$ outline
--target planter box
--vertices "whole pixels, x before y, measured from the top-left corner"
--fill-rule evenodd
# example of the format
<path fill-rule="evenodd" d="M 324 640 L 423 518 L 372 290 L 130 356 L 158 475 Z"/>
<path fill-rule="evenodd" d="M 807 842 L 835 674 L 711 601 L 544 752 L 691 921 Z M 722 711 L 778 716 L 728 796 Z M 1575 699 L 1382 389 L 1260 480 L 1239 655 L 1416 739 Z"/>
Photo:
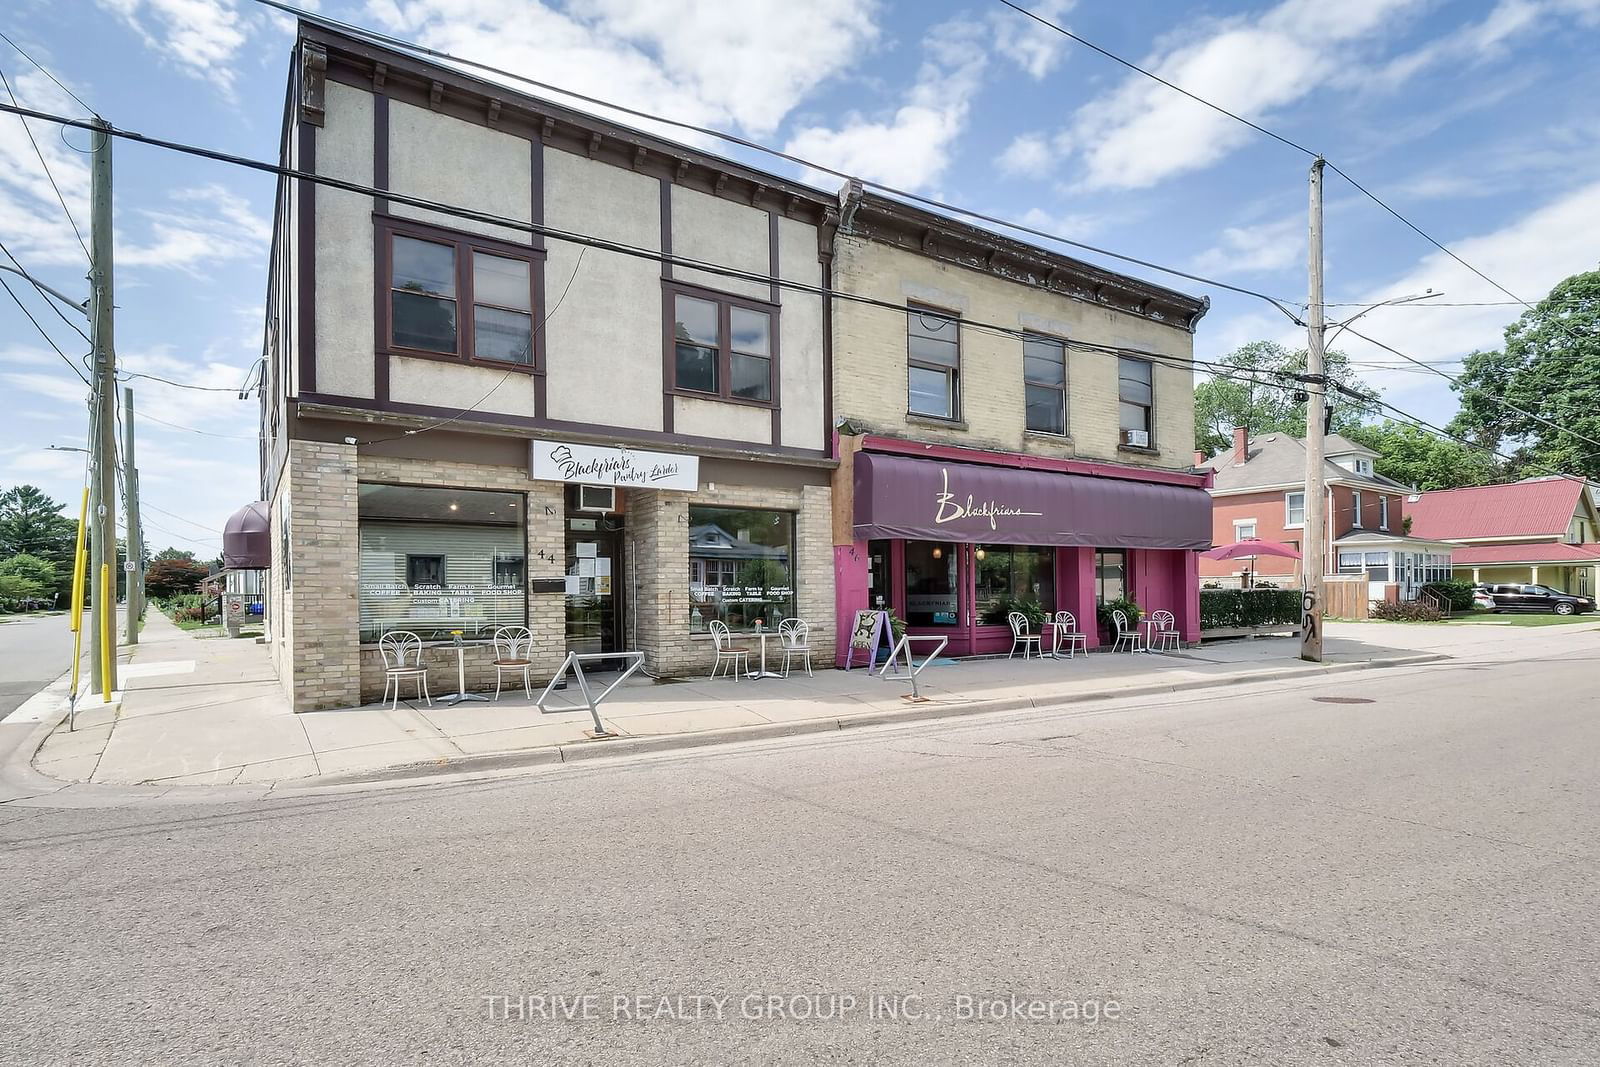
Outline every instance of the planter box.
<path fill-rule="evenodd" d="M 1299 637 L 1301 627 L 1296 623 L 1284 623 L 1286 624 L 1266 625 L 1254 627 L 1242 627 L 1211 629 L 1200 630 L 1200 641 L 1261 635 L 1285 635 Z"/>

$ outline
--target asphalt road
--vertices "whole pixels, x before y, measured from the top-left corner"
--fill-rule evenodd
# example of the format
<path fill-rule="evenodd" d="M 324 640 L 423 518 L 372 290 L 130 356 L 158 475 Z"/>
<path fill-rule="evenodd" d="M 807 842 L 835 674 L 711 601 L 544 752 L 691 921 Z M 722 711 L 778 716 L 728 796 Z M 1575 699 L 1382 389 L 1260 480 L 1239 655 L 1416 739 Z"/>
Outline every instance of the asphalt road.
<path fill-rule="evenodd" d="M 241 805 L 68 811 L 0 806 L 2 1060 L 14 1062 L 663 1063 L 1594 1064 L 1600 1039 L 1600 902 L 1595 827 L 1600 824 L 1600 632 L 1585 644 L 1520 654 L 1515 662 L 1447 664 L 1335 676 L 1296 689 L 1281 685 L 737 746 L 641 761 L 545 767 L 508 779 Z M 1011 996 L 1035 997 L 1058 1021 L 963 1020 L 963 1007 L 1013 1010 Z M 885 1004 L 915 1017 L 885 1020 Z"/>
<path fill-rule="evenodd" d="M 0 720 L 69 667 L 71 662 L 72 637 L 67 613 L 53 615 L 16 617 L 0 616 Z"/>

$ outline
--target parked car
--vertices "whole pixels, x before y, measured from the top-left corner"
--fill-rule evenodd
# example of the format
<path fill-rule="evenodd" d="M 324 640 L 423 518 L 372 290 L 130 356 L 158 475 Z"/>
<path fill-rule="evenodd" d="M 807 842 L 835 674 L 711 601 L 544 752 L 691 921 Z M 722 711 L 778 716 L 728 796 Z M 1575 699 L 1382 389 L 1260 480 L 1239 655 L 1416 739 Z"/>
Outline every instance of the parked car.
<path fill-rule="evenodd" d="M 1496 612 L 1548 612 L 1566 616 L 1594 612 L 1597 602 L 1591 597 L 1569 594 L 1542 585 L 1486 584 L 1474 587 L 1474 605 Z"/>

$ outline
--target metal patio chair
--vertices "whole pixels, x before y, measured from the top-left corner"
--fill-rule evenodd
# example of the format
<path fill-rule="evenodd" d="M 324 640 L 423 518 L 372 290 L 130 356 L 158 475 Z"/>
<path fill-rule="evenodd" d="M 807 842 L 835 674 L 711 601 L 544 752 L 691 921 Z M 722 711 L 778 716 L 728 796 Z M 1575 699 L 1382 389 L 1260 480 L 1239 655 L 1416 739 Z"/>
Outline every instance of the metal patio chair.
<path fill-rule="evenodd" d="M 1011 611 L 1007 617 L 1013 636 L 1013 645 L 1008 655 L 1008 659 L 1012 658 L 1019 646 L 1023 649 L 1025 661 L 1028 657 L 1030 648 L 1042 658 L 1042 635 L 1029 633 L 1029 624 L 1027 616 L 1018 611 Z"/>
<path fill-rule="evenodd" d="M 1062 610 L 1056 612 L 1054 616 L 1055 626 L 1052 653 L 1058 656 L 1064 641 L 1067 649 L 1067 658 L 1073 658 L 1080 647 L 1087 655 L 1087 636 L 1078 630 L 1076 619 L 1071 611 Z"/>
<path fill-rule="evenodd" d="M 422 641 L 416 634 L 409 631 L 390 631 L 381 635 L 378 644 L 380 654 L 384 660 L 385 678 L 385 688 L 379 704 L 390 697 L 389 689 L 392 685 L 394 692 L 390 710 L 397 710 L 401 684 L 404 680 L 415 679 L 418 695 L 431 708 L 431 700 L 427 688 L 427 668 L 422 665 Z"/>
<path fill-rule="evenodd" d="M 720 621 L 712 621 L 708 626 L 714 640 L 716 656 L 709 679 L 716 679 L 724 663 L 728 664 L 728 676 L 736 678 L 747 672 L 749 651 L 747 647 L 733 645 L 730 632 L 726 624 Z"/>
<path fill-rule="evenodd" d="M 531 654 L 532 633 L 527 627 L 502 627 L 495 630 L 492 639 L 494 657 L 493 662 L 496 672 L 496 684 L 495 699 L 500 698 L 503 674 L 520 675 L 524 684 L 525 695 L 531 701 Z"/>
<path fill-rule="evenodd" d="M 1181 649 L 1181 636 L 1177 628 L 1174 613 L 1166 610 L 1159 610 L 1152 613 L 1149 620 L 1151 628 L 1146 640 L 1148 650 L 1165 652 L 1170 648 L 1175 651 Z"/>
<path fill-rule="evenodd" d="M 789 675 L 792 656 L 802 657 L 807 676 L 812 676 L 811 651 L 809 644 L 809 623 L 799 619 L 787 619 L 780 622 L 778 629 L 780 645 L 784 654 L 782 673 L 785 678 Z"/>
<path fill-rule="evenodd" d="M 1115 631 L 1115 639 L 1113 651 L 1120 651 L 1125 644 L 1130 654 L 1145 651 L 1144 645 L 1136 627 L 1130 627 L 1126 613 L 1119 609 L 1114 609 L 1112 615 Z"/>

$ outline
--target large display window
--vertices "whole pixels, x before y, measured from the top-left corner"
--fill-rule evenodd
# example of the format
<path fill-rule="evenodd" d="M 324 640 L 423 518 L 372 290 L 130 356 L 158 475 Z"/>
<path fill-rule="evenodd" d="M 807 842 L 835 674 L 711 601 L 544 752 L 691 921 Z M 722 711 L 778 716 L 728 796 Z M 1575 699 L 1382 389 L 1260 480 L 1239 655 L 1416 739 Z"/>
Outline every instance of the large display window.
<path fill-rule="evenodd" d="M 485 637 L 501 626 L 526 626 L 524 494 L 361 483 L 358 489 L 359 541 L 360 550 L 358 606 L 360 641 L 376 641 L 385 631 L 413 631 L 425 640 L 450 638 L 452 630 Z"/>
<path fill-rule="evenodd" d="M 976 604 L 979 622 L 988 625 L 1007 625 L 1009 612 L 1020 610 L 1033 618 L 1040 611 L 1052 613 L 1055 609 L 1055 550 L 1050 547 L 980 544 L 974 550 Z"/>
<path fill-rule="evenodd" d="M 751 631 L 759 621 L 766 629 L 775 629 L 781 621 L 797 616 L 794 577 L 794 513 L 789 511 L 692 506 L 688 510 L 689 534 L 689 625 L 692 633 L 708 632 L 713 621 L 721 621 L 734 631 Z"/>
<path fill-rule="evenodd" d="M 906 541 L 904 547 L 904 572 L 906 599 L 906 623 L 915 626 L 953 626 L 958 624 L 959 614 L 957 545 L 953 543 L 922 541 Z"/>

